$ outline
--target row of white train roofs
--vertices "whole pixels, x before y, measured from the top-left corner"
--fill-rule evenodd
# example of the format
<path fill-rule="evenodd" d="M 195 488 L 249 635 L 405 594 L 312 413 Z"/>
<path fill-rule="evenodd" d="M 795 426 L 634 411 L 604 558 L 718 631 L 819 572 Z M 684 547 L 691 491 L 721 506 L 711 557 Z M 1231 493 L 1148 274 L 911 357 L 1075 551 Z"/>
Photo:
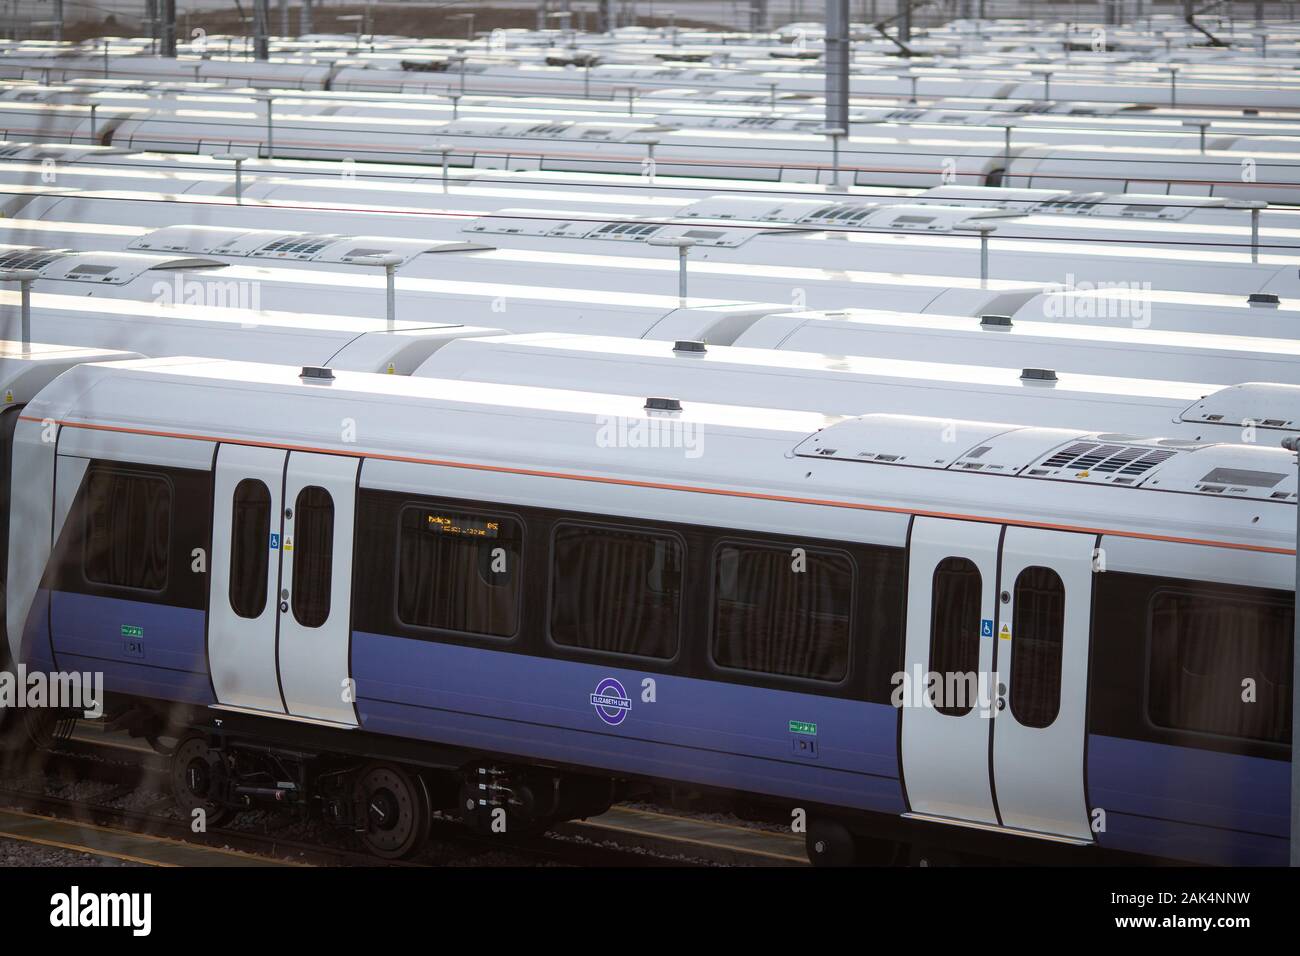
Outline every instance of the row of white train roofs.
<path fill-rule="evenodd" d="M 583 281 L 599 284 L 598 274 L 633 274 L 614 288 L 650 294 L 672 291 L 675 253 L 654 246 L 678 240 L 691 241 L 690 295 L 721 301 L 792 301 L 795 288 L 816 307 L 853 306 L 864 284 L 889 287 L 899 298 L 869 303 L 899 308 L 932 303 L 911 276 L 948 277 L 950 287 L 971 290 L 973 305 L 942 304 L 965 314 L 995 307 L 987 292 L 1021 293 L 1057 283 L 1072 290 L 1168 291 L 1292 297 L 1300 291 L 1297 210 L 1281 207 L 1259 210 L 1228 200 L 950 186 L 915 191 L 754 189 L 706 180 L 657 179 L 650 182 L 597 173 L 568 182 L 551 174 L 486 174 L 466 169 L 439 173 L 392 166 L 358 172 L 331 164 L 281 161 L 245 163 L 237 203 L 231 163 L 94 149 L 12 145 L 0 170 L 0 237 L 8 245 L 101 252 L 185 253 L 225 259 L 346 264 L 362 255 L 400 254 L 403 277 L 436 276 L 446 269 L 423 252 L 462 251 L 468 280 L 479 262 L 492 262 L 496 277 L 552 285 L 562 276 L 530 273 L 528 265 L 557 255 L 593 262 Z M 993 228 L 982 264 L 978 228 Z M 466 242 L 495 248 L 476 252 Z"/>
<path fill-rule="evenodd" d="M 267 157 L 437 164 L 448 150 L 450 162 L 482 169 L 644 173 L 649 162 L 659 175 L 871 186 L 994 185 L 1216 197 L 1294 203 L 1300 186 L 1300 150 L 1292 115 L 1272 110 L 1267 116 L 1191 115 L 1177 109 L 1130 124 L 1087 109 L 1047 115 L 1022 126 L 1023 117 L 977 109 L 869 107 L 852 110 L 846 136 L 824 136 L 816 112 L 787 110 L 773 103 L 768 111 L 715 109 L 707 104 L 628 98 L 625 112 L 614 112 L 612 99 L 593 109 L 594 100 L 478 95 L 460 112 L 460 95 L 376 98 L 329 92 L 300 96 L 290 91 L 223 90 L 196 84 L 126 89 L 76 83 L 52 88 L 11 85 L 0 101 L 0 131 L 7 139 L 111 145 L 129 149 L 201 154 L 234 150 Z"/>
<path fill-rule="evenodd" d="M 250 65 L 218 56 L 164 61 L 127 44 L 73 53 L 56 45 L 9 44 L 0 60 L 26 74 L 0 90 L 0 118 L 11 130 L 0 152 L 0 268 L 35 271 L 30 345 L 7 345 L 0 369 L 6 404 L 31 402 L 60 371 L 139 355 L 157 361 L 103 374 L 124 385 L 122 422 L 145 417 L 144 393 L 201 396 L 213 381 L 267 381 L 286 403 L 319 401 L 299 367 L 336 369 L 326 404 L 476 403 L 512 409 L 499 440 L 532 448 L 538 421 L 615 411 L 628 418 L 782 429 L 780 458 L 864 462 L 1243 499 L 1225 521 L 1258 521 L 1260 507 L 1296 501 L 1280 439 L 1300 434 L 1300 258 L 1293 188 L 1300 183 L 1300 116 L 1285 95 L 1294 80 L 1283 30 L 1269 57 L 1168 47 L 1183 98 L 1163 104 L 1143 86 L 1173 82 L 1129 53 L 1088 58 L 1011 41 L 1001 28 L 972 33 L 965 58 L 900 68 L 872 46 L 861 50 L 851 137 L 838 145 L 845 184 L 836 189 L 828 139 L 810 129 L 822 80 L 815 62 L 777 57 L 771 39 L 628 34 L 600 42 L 605 64 L 586 69 L 523 36 L 447 66 L 447 45 L 382 40 L 347 64 L 312 62 L 337 39 L 277 44 L 284 57 Z M 350 71 L 391 80 L 440 78 L 446 86 L 430 96 L 354 93 Z M 656 46 L 710 56 L 710 67 L 655 66 Z M 218 411 L 157 411 L 179 431 Z M 19 294 L 0 291 L 7 336 L 15 337 Z M 243 87 L 310 87 L 258 100 L 249 89 L 216 87 L 233 78 Z M 483 79 L 520 80 L 525 97 L 497 91 Z M 274 359 L 288 368 L 195 362 L 184 355 L 241 363 Z M 664 478 L 662 463 L 610 463 Z M 1047 79 L 1028 68 L 1055 56 L 1060 73 Z M 686 291 L 680 294 L 677 243 L 686 241 Z M 554 446 L 562 462 L 586 461 L 586 450 Z M 395 269 L 391 320 L 382 257 Z M 623 117 L 621 97 L 601 99 L 617 86 L 635 91 Z M 1016 114 L 1028 119 L 1008 135 L 998 124 Z M 227 155 L 232 148 L 248 154 L 236 174 Z M 994 226 L 985 257 L 977 230 Z"/>

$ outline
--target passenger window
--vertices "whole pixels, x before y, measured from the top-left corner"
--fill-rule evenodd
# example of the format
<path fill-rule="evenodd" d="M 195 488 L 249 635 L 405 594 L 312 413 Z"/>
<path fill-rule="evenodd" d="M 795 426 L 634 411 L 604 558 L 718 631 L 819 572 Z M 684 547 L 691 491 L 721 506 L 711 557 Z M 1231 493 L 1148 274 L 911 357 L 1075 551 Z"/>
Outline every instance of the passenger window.
<path fill-rule="evenodd" d="M 1010 709 L 1016 720 L 1026 727 L 1043 728 L 1053 723 L 1059 711 L 1064 628 L 1065 590 L 1062 580 L 1054 570 L 1043 567 L 1027 567 L 1018 575 L 1014 588 L 1014 606 L 1012 628 Z"/>
<path fill-rule="evenodd" d="M 1235 598 L 1211 593 L 1200 594 L 1166 591 L 1157 593 L 1152 600 L 1149 628 L 1150 651 L 1148 713 L 1152 722 L 1166 728 L 1281 743 L 1291 742 L 1291 682 L 1294 630 L 1294 603 Z M 1246 699 L 1244 681 L 1252 680 L 1253 699 Z"/>
<path fill-rule="evenodd" d="M 803 570 L 794 570 L 792 549 L 786 546 L 726 544 L 719 547 L 714 557 L 713 659 L 719 666 L 764 673 L 830 682 L 843 680 L 848 674 L 851 611 L 853 598 L 853 565 L 846 554 L 805 550 Z"/>
<path fill-rule="evenodd" d="M 966 558 L 948 557 L 937 564 L 932 581 L 932 614 L 929 670 L 940 675 L 940 681 L 931 691 L 931 698 L 937 712 L 949 716 L 963 716 L 971 711 L 977 698 L 981 612 L 982 577 L 976 565 Z"/>
<path fill-rule="evenodd" d="M 663 659 L 673 658 L 677 650 L 681 618 L 682 544 L 674 537 L 646 532 L 568 525 L 559 525 L 554 535 L 550 621 L 551 639 L 563 646 Z"/>
<path fill-rule="evenodd" d="M 334 505 L 329 492 L 318 486 L 306 486 L 299 492 L 295 505 L 292 611 L 296 620 L 304 627 L 319 627 L 328 619 L 330 609 L 333 550 Z"/>
<path fill-rule="evenodd" d="M 522 528 L 517 520 L 492 516 L 479 516 L 411 506 L 401 512 L 397 596 L 398 617 L 406 625 L 509 638 L 516 633 L 520 593 Z"/>
<path fill-rule="evenodd" d="M 262 481 L 252 478 L 241 480 L 234 490 L 232 504 L 229 598 L 232 610 L 240 617 L 255 619 L 261 616 L 266 606 L 270 542 L 271 498 L 268 488 Z"/>
<path fill-rule="evenodd" d="M 158 476 L 94 468 L 87 479 L 83 563 L 86 580 L 97 584 L 147 591 L 163 591 L 167 586 L 172 504 L 171 486 L 167 480 Z"/>

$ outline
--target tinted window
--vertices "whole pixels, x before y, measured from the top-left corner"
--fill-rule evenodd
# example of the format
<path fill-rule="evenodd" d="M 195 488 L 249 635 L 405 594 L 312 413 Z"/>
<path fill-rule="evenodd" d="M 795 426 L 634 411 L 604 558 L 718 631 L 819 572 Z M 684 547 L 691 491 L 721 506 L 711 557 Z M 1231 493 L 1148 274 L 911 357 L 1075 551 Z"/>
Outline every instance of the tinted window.
<path fill-rule="evenodd" d="M 295 619 L 304 627 L 319 627 L 327 620 L 330 611 L 333 546 L 334 507 L 330 494 L 323 488 L 316 486 L 306 486 L 299 492 L 295 505 L 292 609 Z"/>
<path fill-rule="evenodd" d="M 271 500 L 269 491 L 262 481 L 255 479 L 243 479 L 238 484 L 233 492 L 229 597 L 231 606 L 237 615 L 247 618 L 259 618 L 266 607 L 268 573 Z"/>
<path fill-rule="evenodd" d="M 720 666 L 823 681 L 839 681 L 847 677 L 853 580 L 852 561 L 844 554 L 801 550 L 801 558 L 793 548 L 767 545 L 725 544 L 715 551 L 714 562 L 713 658 Z"/>
<path fill-rule="evenodd" d="M 931 691 L 937 712 L 950 716 L 961 716 L 970 712 L 975 701 L 979 655 L 982 578 L 974 563 L 964 558 L 950 557 L 942 560 L 936 567 L 932 582 L 932 616 L 929 670 L 940 675 L 940 683 Z"/>
<path fill-rule="evenodd" d="M 171 525 L 172 497 L 169 482 L 158 476 L 93 468 L 87 479 L 83 564 L 86 580 L 102 585 L 160 592 L 166 587 Z"/>
<path fill-rule="evenodd" d="M 1010 706 L 1013 715 L 1022 725 L 1038 728 L 1048 727 L 1059 713 L 1060 699 L 1065 597 L 1063 581 L 1055 571 L 1044 567 L 1028 567 L 1018 575 L 1014 589 L 1014 607 L 1012 629 Z"/>
<path fill-rule="evenodd" d="M 1150 621 L 1149 715 L 1153 723 L 1167 728 L 1283 743 L 1290 742 L 1291 669 L 1294 632 L 1294 605 L 1165 591 L 1152 598 Z"/>
<path fill-rule="evenodd" d="M 497 636 L 510 636 L 516 633 L 521 579 L 520 563 L 522 528 L 514 519 L 449 512 L 437 509 L 409 507 L 401 512 L 397 598 L 399 619 L 407 625 Z"/>
<path fill-rule="evenodd" d="M 565 525 L 559 525 L 554 535 L 550 624 L 552 640 L 565 646 L 666 659 L 676 654 L 680 622 L 682 547 L 676 538 L 650 533 Z"/>

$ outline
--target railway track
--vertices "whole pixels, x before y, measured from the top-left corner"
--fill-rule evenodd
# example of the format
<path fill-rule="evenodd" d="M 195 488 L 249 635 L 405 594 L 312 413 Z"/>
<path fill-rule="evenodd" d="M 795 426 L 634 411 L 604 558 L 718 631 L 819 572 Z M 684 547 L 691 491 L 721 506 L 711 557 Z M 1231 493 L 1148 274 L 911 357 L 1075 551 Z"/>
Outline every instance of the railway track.
<path fill-rule="evenodd" d="M 391 866 L 413 867 L 481 865 L 627 867 L 759 865 L 804 865 L 793 835 L 780 840 L 759 830 L 692 819 L 672 814 L 617 808 L 599 818 L 562 824 L 546 834 L 522 836 L 478 833 L 449 818 L 435 814 L 426 847 L 411 860 L 385 861 L 346 845 L 347 834 L 330 830 L 319 842 L 281 834 L 297 819 L 288 813 L 262 822 L 262 829 L 230 824 L 195 833 L 186 819 L 169 814 L 165 760 L 150 751 L 111 740 L 88 742 L 83 738 L 63 741 L 57 749 L 44 753 L 39 765 L 22 768 L 27 778 L 39 772 L 43 789 L 0 784 L 0 837 L 29 840 L 150 865 L 232 865 Z M 47 788 L 92 782 L 109 787 L 86 800 L 48 794 Z M 157 792 L 160 798 L 143 810 L 116 806 L 115 801 L 142 792 Z M 122 848 L 132 840 L 144 841 L 133 849 Z"/>

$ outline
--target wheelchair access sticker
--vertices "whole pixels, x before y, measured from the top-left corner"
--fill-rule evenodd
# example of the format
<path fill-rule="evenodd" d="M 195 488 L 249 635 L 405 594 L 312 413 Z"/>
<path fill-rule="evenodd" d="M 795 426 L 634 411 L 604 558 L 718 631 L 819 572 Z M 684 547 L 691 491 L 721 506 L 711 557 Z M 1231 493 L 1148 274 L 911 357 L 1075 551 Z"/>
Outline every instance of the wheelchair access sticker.
<path fill-rule="evenodd" d="M 993 621 L 990 619 L 981 619 L 981 638 L 993 638 Z"/>

